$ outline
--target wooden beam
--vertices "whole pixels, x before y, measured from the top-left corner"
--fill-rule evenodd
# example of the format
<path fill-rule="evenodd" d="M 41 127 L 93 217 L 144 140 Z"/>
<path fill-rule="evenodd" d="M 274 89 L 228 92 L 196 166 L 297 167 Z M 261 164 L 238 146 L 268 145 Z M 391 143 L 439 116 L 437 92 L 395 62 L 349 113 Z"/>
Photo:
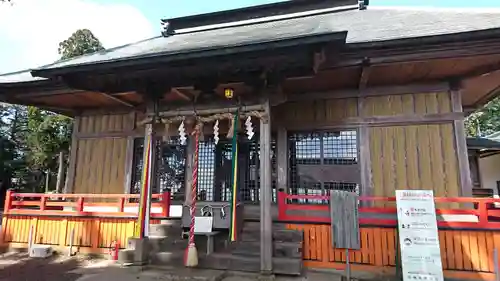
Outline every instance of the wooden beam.
<path fill-rule="evenodd" d="M 90 133 L 78 133 L 77 132 L 76 137 L 78 140 L 83 139 L 104 138 L 126 138 L 130 136 L 138 137 L 139 136 L 144 136 L 144 134 L 139 132 L 128 130 L 126 131 L 110 131 L 106 132 Z"/>
<path fill-rule="evenodd" d="M 261 264 L 260 268 L 262 274 L 272 274 L 273 267 L 272 258 L 273 247 L 272 234 L 272 225 L 271 204 L 272 200 L 271 159 L 271 115 L 269 101 L 266 101 L 264 108 L 269 118 L 261 119 L 260 124 L 260 191 L 261 195 L 260 210 L 260 236 L 261 240 L 260 257 Z"/>
<path fill-rule="evenodd" d="M 183 94 L 182 89 L 176 88 L 172 88 L 172 92 L 184 100 L 189 101 L 191 101 L 191 98 L 184 93 Z"/>
<path fill-rule="evenodd" d="M 457 156 L 459 172 L 461 192 L 460 196 L 467 197 L 472 197 L 472 184 L 470 170 L 466 140 L 466 135 L 464 123 L 464 120 L 454 120 L 453 123 L 455 146 Z M 462 107 L 461 94 L 460 90 L 452 90 L 451 94 L 452 112 L 462 112 Z"/>
<path fill-rule="evenodd" d="M 363 64 L 359 81 L 358 85 L 358 89 L 362 91 L 365 89 L 366 89 L 367 85 L 372 69 L 369 59 L 366 59 L 363 63 Z"/>
<path fill-rule="evenodd" d="M 279 190 L 288 191 L 288 147 L 287 132 L 285 128 L 279 127 L 277 131 L 277 141 L 276 145 L 277 153 L 277 187 Z"/>
<path fill-rule="evenodd" d="M 0 97 L 4 98 L 5 97 L 28 98 L 41 97 L 47 97 L 63 95 L 82 93 L 85 93 L 89 91 L 82 90 L 78 90 L 67 88 L 68 89 L 64 88 L 62 89 L 49 90 L 33 91 L 24 92 L 20 93 L 14 92 L 0 95 Z"/>
<path fill-rule="evenodd" d="M 115 114 L 129 114 L 131 111 L 131 108 L 117 107 L 112 106 L 114 107 L 96 108 L 85 108 L 79 109 L 79 115 L 84 116 L 104 115 Z M 134 112 L 142 112 L 142 111 L 138 109 L 138 107 L 134 108 Z"/>
<path fill-rule="evenodd" d="M 375 96 L 398 95 L 404 94 L 427 93 L 445 91 L 449 91 L 450 87 L 448 82 L 434 82 L 432 83 L 420 83 L 403 85 L 393 86 L 384 86 L 370 87 L 362 89 L 349 89 L 320 92 L 309 92 L 302 94 L 292 94 L 288 95 L 288 101 L 299 101 L 325 99 L 339 99 L 361 97 L 361 96 L 368 97 Z"/>
<path fill-rule="evenodd" d="M 473 104 L 473 105 L 474 111 L 480 108 L 487 103 L 492 99 L 497 96 L 500 92 L 500 85 L 487 93 Z"/>
<path fill-rule="evenodd" d="M 499 54 L 500 41 L 497 39 L 477 41 L 467 43 L 462 42 L 456 43 L 418 45 L 414 45 L 419 47 L 408 48 L 394 47 L 378 48 L 377 50 L 373 43 L 369 43 L 373 46 L 367 48 L 349 46 L 347 50 L 339 54 L 342 59 L 331 58 L 332 60 L 326 62 L 325 68 L 329 69 L 350 66 L 360 66 L 366 57 L 370 58 L 372 65 L 386 65 L 402 63 L 409 63 L 422 62 L 432 60 L 462 58 L 478 56 Z"/>
<path fill-rule="evenodd" d="M 191 134 L 187 138 L 186 156 L 185 175 L 185 179 L 184 206 L 190 206 L 192 201 L 192 183 L 193 179 L 192 174 L 194 166 L 193 165 L 195 146 L 194 138 Z M 185 211 L 184 209 L 183 212 Z"/>
<path fill-rule="evenodd" d="M 462 80 L 470 79 L 475 78 L 481 76 L 487 75 L 500 70 L 500 62 L 498 62 L 493 64 L 487 65 L 483 65 L 473 69 L 472 70 L 461 75 L 458 78 Z"/>
<path fill-rule="evenodd" d="M 72 193 L 74 190 L 75 177 L 76 169 L 77 156 L 79 148 L 78 145 L 78 138 L 76 137 L 80 130 L 80 118 L 82 118 L 78 116 L 73 119 L 73 128 L 71 145 L 70 149 L 69 162 L 67 174 L 67 178 L 66 183 L 64 189 L 64 193 Z"/>
<path fill-rule="evenodd" d="M 126 153 L 125 158 L 124 189 L 124 194 L 127 194 L 131 192 L 132 175 L 133 171 L 134 149 L 134 142 L 135 138 L 136 137 L 132 136 L 127 137 Z"/>
<path fill-rule="evenodd" d="M 320 68 L 326 61 L 326 56 L 325 51 L 323 48 L 322 50 L 313 54 L 313 72 L 316 73 L 318 72 Z"/>
<path fill-rule="evenodd" d="M 101 92 L 98 93 L 106 97 L 108 97 L 107 98 L 117 102 L 128 107 L 134 107 L 135 105 L 122 99 L 107 93 Z"/>
<path fill-rule="evenodd" d="M 227 113 L 236 112 L 238 109 L 240 112 L 247 111 L 256 111 L 263 110 L 263 106 L 259 104 L 260 105 L 244 105 L 239 107 L 237 106 L 225 107 L 221 105 L 215 107 L 209 108 L 202 106 L 197 106 L 195 111 L 191 105 L 190 109 L 187 108 L 180 108 L 173 110 L 166 111 L 160 112 L 160 117 L 169 118 L 167 117 L 185 116 L 204 115 L 222 113 Z"/>
<path fill-rule="evenodd" d="M 371 127 L 398 126 L 402 126 L 422 124 L 435 124 L 450 123 L 456 120 L 463 120 L 464 118 L 463 113 L 459 112 L 454 112 L 450 113 L 431 114 L 421 115 L 404 115 L 386 116 L 364 117 L 353 117 L 345 118 L 340 121 L 334 122 L 330 121 L 326 122 L 316 121 L 313 123 L 289 122 L 284 124 L 280 123 L 279 126 L 284 126 L 289 130 L 308 130 L 312 129 L 317 130 L 323 130 L 343 128 L 361 128 L 362 126 Z"/>
<path fill-rule="evenodd" d="M 372 176 L 370 146 L 370 130 L 367 124 L 362 124 L 358 131 L 359 135 L 357 139 L 359 148 L 359 156 L 358 161 L 360 162 L 361 174 L 361 183 L 360 196 L 373 196 L 374 194 L 372 183 Z M 361 97 L 357 99 L 357 104 L 358 116 L 364 117 L 365 97 Z M 370 204 L 363 204 L 366 206 Z"/>

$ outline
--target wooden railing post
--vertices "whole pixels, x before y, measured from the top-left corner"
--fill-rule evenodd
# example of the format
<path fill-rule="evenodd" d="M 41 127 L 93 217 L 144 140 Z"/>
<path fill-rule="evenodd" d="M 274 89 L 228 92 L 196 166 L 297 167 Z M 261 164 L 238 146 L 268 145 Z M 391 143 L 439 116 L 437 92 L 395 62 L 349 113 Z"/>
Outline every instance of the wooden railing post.
<path fill-rule="evenodd" d="M 478 202 L 479 220 L 479 224 L 482 225 L 486 225 L 488 222 L 488 216 L 487 203 L 484 202 L 484 201 L 480 201 Z"/>
<path fill-rule="evenodd" d="M 166 217 L 165 218 L 170 216 L 171 197 L 171 194 L 170 189 L 166 189 L 161 195 L 162 213 L 162 217 Z"/>
<path fill-rule="evenodd" d="M 119 199 L 119 204 L 118 211 L 119 213 L 123 213 L 124 212 L 125 202 L 125 198 L 123 197 Z"/>
<path fill-rule="evenodd" d="M 286 218 L 286 194 L 284 190 L 279 188 L 277 196 L 278 210 L 278 219 L 281 220 L 285 220 Z"/>
<path fill-rule="evenodd" d="M 40 199 L 40 206 L 39 204 L 40 211 L 44 211 L 46 208 L 46 203 L 47 197 L 44 195 L 42 195 Z"/>
<path fill-rule="evenodd" d="M 4 213 L 8 213 L 12 208 L 12 199 L 14 192 L 11 190 L 7 190 L 5 199 L 4 204 Z"/>
<path fill-rule="evenodd" d="M 76 208 L 77 210 L 75 211 L 79 212 L 83 212 L 84 208 L 84 197 L 80 197 L 77 202 L 77 208 Z"/>

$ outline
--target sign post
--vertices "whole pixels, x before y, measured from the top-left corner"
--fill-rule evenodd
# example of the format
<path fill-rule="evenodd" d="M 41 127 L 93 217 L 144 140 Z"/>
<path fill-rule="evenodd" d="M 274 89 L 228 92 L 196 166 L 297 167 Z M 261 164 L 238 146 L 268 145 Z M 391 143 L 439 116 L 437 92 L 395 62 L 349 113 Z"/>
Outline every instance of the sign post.
<path fill-rule="evenodd" d="M 443 275 L 438 231 L 434 200 L 433 191 L 429 190 L 397 190 L 396 193 L 399 240 L 400 244 L 403 279 L 405 281 L 443 281 Z"/>

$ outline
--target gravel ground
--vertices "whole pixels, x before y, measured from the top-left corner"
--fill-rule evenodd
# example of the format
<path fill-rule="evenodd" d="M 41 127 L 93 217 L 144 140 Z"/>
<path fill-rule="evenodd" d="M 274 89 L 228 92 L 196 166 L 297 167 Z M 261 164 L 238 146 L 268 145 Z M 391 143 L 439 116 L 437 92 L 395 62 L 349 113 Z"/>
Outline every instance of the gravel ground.
<path fill-rule="evenodd" d="M 84 275 L 98 272 L 110 263 L 102 259 L 98 259 L 85 257 L 79 257 L 53 256 L 45 259 L 37 258 L 29 258 L 27 253 L 9 253 L 0 256 L 0 281 L 75 281 Z"/>

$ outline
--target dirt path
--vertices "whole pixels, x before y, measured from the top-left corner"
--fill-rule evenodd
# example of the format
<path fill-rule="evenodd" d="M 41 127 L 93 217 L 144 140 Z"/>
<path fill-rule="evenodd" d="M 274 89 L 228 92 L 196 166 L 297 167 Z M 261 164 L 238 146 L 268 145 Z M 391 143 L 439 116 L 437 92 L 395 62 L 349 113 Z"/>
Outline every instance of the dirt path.
<path fill-rule="evenodd" d="M 91 259 L 80 257 L 75 257 L 55 256 L 44 259 L 38 259 L 29 258 L 26 253 L 8 253 L 0 256 L 0 281 L 75 281 L 84 275 L 97 272 L 109 263 L 100 259 Z M 101 264 L 103 266 L 95 266 Z"/>

